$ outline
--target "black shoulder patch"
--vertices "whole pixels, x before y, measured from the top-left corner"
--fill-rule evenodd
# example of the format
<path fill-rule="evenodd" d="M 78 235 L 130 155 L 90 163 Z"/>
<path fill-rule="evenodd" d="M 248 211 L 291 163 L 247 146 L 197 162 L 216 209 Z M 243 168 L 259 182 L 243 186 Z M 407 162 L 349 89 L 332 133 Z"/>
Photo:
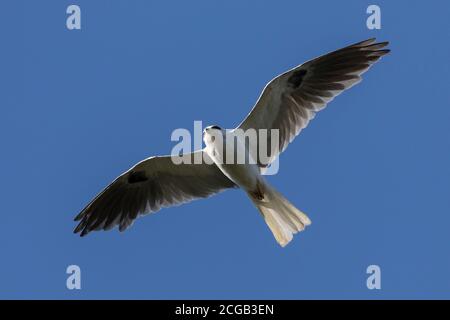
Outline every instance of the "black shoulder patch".
<path fill-rule="evenodd" d="M 142 182 L 149 180 L 148 179 L 146 175 L 145 171 L 134 171 L 130 173 L 128 177 L 128 183 L 132 184 Z"/>
<path fill-rule="evenodd" d="M 301 84 L 303 81 L 304 77 L 307 73 L 307 70 L 302 69 L 297 71 L 296 71 L 289 77 L 288 82 L 290 84 L 295 88 L 298 88 Z"/>

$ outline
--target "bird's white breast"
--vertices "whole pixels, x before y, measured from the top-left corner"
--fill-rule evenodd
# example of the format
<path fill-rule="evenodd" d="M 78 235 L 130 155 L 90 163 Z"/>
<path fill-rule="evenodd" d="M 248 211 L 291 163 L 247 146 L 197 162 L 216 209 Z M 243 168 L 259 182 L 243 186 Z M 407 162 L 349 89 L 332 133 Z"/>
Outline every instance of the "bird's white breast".
<path fill-rule="evenodd" d="M 206 132 L 204 136 L 204 139 L 206 146 L 205 150 L 222 172 L 231 180 L 243 189 L 250 190 L 254 190 L 259 179 L 261 179 L 260 170 L 246 148 L 242 140 L 235 138 L 232 132 L 222 133 L 222 141 L 216 137 L 212 139 L 212 135 Z"/>

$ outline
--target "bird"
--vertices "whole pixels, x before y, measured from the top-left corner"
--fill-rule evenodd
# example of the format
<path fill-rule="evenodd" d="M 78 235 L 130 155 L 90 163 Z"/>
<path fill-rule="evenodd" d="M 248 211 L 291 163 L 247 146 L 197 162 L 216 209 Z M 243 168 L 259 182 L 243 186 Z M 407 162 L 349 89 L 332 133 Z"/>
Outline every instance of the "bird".
<path fill-rule="evenodd" d="M 236 128 L 229 130 L 216 125 L 207 126 L 203 131 L 204 148 L 181 155 L 184 161 L 180 161 L 180 155 L 152 156 L 138 163 L 119 176 L 84 207 L 74 220 L 78 222 L 74 232 L 84 236 L 92 231 L 101 230 L 109 230 L 116 226 L 122 232 L 132 225 L 136 218 L 158 211 L 162 208 L 181 204 L 197 199 L 206 198 L 229 189 L 242 189 L 257 208 L 279 245 L 284 248 L 293 239 L 293 235 L 303 230 L 312 223 L 309 217 L 301 211 L 270 185 L 264 175 L 265 170 L 287 147 L 315 116 L 321 110 L 338 95 L 361 81 L 361 75 L 382 57 L 390 52 L 386 47 L 390 42 L 377 42 L 374 37 L 344 47 L 320 56 L 297 66 L 277 76 L 267 83 L 257 101 L 247 116 Z M 247 160 L 242 163 L 227 163 L 223 158 L 237 131 L 271 130 L 266 136 L 259 136 L 255 139 L 233 144 L 231 151 L 244 154 Z M 253 151 L 272 142 L 276 146 L 263 161 L 261 154 Z"/>

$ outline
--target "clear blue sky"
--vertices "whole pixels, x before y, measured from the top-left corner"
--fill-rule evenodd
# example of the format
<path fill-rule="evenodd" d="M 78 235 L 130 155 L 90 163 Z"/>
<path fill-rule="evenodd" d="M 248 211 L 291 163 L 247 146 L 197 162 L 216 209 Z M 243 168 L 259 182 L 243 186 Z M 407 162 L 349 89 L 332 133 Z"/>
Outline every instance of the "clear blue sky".
<path fill-rule="evenodd" d="M 72 1 L 9 1 L 2 3 L 2 31 L 1 122 L 0 131 L 1 151 L 0 298 L 434 298 L 450 298 L 450 87 L 449 3 L 442 1 L 196 1 Z M 256 209 L 241 191 L 233 190 L 208 199 L 165 210 L 138 220 L 127 232 L 99 232 L 82 239 L 72 233 L 74 216 L 95 194 L 119 174 L 144 157 L 169 153 L 174 144 L 169 138 L 173 128 L 192 128 L 194 120 L 233 128 L 247 114 L 266 82 L 277 74 L 318 55 L 373 36 L 391 42 L 392 53 L 370 70 L 362 83 L 340 96 L 311 123 L 280 158 L 280 172 L 269 180 L 276 188 L 311 217 L 314 224 L 284 249 L 279 247 Z M 77 263 L 82 269 L 82 291 L 66 290 L 66 266 Z M 66 7 L 74 2 L 82 9 L 82 31 L 66 30 Z M 366 7 L 374 2 L 382 8 L 382 30 L 366 29 Z M 376 264 L 382 268 L 382 291 L 366 289 L 366 266 Z"/>

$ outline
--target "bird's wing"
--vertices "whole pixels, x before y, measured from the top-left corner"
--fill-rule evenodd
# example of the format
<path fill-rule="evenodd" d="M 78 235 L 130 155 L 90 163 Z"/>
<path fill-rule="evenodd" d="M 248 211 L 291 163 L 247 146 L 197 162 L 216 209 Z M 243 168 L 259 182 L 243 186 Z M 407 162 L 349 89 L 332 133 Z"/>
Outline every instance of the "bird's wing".
<path fill-rule="evenodd" d="M 343 48 L 316 58 L 294 68 L 276 77 L 267 84 L 254 107 L 238 128 L 245 130 L 250 129 L 268 129 L 267 135 L 268 163 L 261 163 L 259 154 L 260 142 L 250 150 L 258 150 L 258 155 L 253 154 L 254 159 L 258 159 L 258 163 L 263 167 L 271 163 L 288 145 L 313 118 L 317 112 L 324 108 L 333 98 L 362 80 L 361 76 L 373 64 L 391 50 L 383 49 L 389 42 L 375 43 L 375 39 L 370 39 Z M 271 129 L 278 129 L 279 145 L 275 150 L 271 151 Z"/>
<path fill-rule="evenodd" d="M 94 230 L 108 230 L 117 225 L 120 231 L 126 230 L 138 216 L 157 211 L 161 208 L 181 204 L 199 198 L 205 198 L 228 188 L 237 187 L 234 183 L 225 176 L 215 164 L 208 164 L 202 157 L 208 158 L 206 153 L 201 150 L 190 154 L 183 155 L 183 159 L 191 161 L 179 164 L 179 157 L 174 161 L 174 156 L 164 156 L 152 157 L 142 161 L 118 177 L 92 200 L 76 217 L 74 221 L 80 221 L 74 232 L 81 232 L 81 237 Z M 195 156 L 200 156 L 201 162 L 194 162 Z"/>

